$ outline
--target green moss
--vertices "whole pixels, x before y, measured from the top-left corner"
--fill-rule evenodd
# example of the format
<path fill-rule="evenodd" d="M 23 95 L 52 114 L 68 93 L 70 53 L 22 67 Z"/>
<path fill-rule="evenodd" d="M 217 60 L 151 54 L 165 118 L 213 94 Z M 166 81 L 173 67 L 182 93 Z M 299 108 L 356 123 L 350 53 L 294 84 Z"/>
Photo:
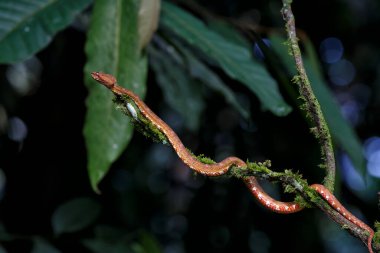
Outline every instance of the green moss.
<path fill-rule="evenodd" d="M 205 156 L 204 154 L 201 154 L 195 157 L 201 162 L 205 164 L 215 164 L 216 162 L 210 158 Z"/>
<path fill-rule="evenodd" d="M 312 208 L 312 205 L 299 195 L 296 196 L 294 201 L 300 205 L 301 207 L 306 208 Z"/>
<path fill-rule="evenodd" d="M 152 139 L 156 142 L 162 143 L 164 144 L 168 144 L 169 142 L 165 134 L 164 134 L 153 124 L 148 120 L 141 114 L 138 115 L 140 121 L 143 123 L 144 129 L 144 133 L 147 137 Z"/>
<path fill-rule="evenodd" d="M 258 162 L 259 163 L 251 162 L 247 161 L 247 168 L 237 168 L 230 171 L 231 175 L 239 178 L 243 178 L 249 176 L 259 176 L 260 178 L 267 179 L 271 181 L 280 181 L 285 183 L 285 192 L 290 193 L 296 194 L 295 202 L 296 202 L 303 207 L 308 208 L 312 207 L 311 203 L 315 203 L 321 205 L 329 206 L 320 196 L 314 189 L 310 187 L 305 179 L 303 179 L 302 175 L 296 172 L 296 173 L 288 169 L 283 172 L 275 172 L 269 169 L 271 162 L 267 161 L 262 163 Z M 308 200 L 305 200 L 299 193 L 300 191 L 306 194 Z"/>
<path fill-rule="evenodd" d="M 273 172 L 267 167 L 269 167 L 271 166 L 271 162 L 269 161 L 265 161 L 264 163 L 260 162 L 256 163 L 247 161 L 247 167 L 248 171 L 252 170 L 251 171 L 265 175 L 268 175 Z"/>
<path fill-rule="evenodd" d="M 113 100 L 115 104 L 117 109 L 121 111 L 130 118 L 131 122 L 135 127 L 137 131 L 138 131 L 148 138 L 154 141 L 159 143 L 168 144 L 168 140 L 164 133 L 163 133 L 151 122 L 147 119 L 145 117 L 139 110 L 137 106 L 135 105 L 134 101 L 127 96 L 115 96 L 114 100 Z M 132 115 L 127 106 L 128 104 L 134 108 L 136 112 L 136 115 Z"/>
<path fill-rule="evenodd" d="M 374 225 L 375 229 L 375 234 L 373 240 L 376 245 L 379 244 L 380 244 L 380 222 L 376 221 L 375 221 Z"/>
<path fill-rule="evenodd" d="M 301 81 L 302 80 L 300 75 L 294 75 L 292 79 L 291 80 L 293 83 L 299 85 Z"/>
<path fill-rule="evenodd" d="M 375 227 L 376 232 L 380 232 L 380 222 L 379 221 L 375 221 L 374 225 Z"/>
<path fill-rule="evenodd" d="M 230 173 L 230 176 L 240 179 L 241 179 L 247 176 L 248 172 L 248 169 L 246 168 L 242 168 L 234 166 L 232 166 L 232 167 L 228 172 L 229 175 Z"/>
<path fill-rule="evenodd" d="M 287 193 L 295 193 L 296 191 L 296 190 L 293 186 L 289 185 L 286 185 L 284 189 L 284 192 Z"/>

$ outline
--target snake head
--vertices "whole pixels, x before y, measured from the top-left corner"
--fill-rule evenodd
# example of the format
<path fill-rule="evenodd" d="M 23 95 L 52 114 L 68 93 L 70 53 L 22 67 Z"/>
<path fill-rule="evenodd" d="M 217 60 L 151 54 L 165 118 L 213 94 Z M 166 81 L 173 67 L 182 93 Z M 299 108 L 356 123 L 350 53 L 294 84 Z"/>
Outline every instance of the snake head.
<path fill-rule="evenodd" d="M 107 88 L 112 89 L 116 83 L 117 81 L 115 77 L 109 74 L 104 73 L 100 72 L 92 72 L 91 75 L 93 79 L 107 87 Z"/>

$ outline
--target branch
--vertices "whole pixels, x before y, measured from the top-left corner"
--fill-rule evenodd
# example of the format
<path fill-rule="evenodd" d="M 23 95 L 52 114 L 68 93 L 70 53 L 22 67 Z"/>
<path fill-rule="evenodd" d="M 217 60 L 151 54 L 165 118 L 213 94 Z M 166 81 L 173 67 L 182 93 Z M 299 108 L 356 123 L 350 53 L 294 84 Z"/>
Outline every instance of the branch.
<path fill-rule="evenodd" d="M 324 184 L 332 193 L 334 188 L 335 172 L 335 161 L 333 147 L 330 133 L 326 122 L 320 107 L 319 103 L 314 94 L 304 67 L 302 58 L 296 35 L 295 20 L 291 8 L 291 0 L 283 0 L 283 6 L 281 11 L 284 19 L 289 42 L 289 46 L 291 54 L 294 58 L 298 74 L 299 75 L 293 78 L 294 82 L 298 84 L 299 90 L 301 97 L 304 101 L 304 108 L 315 127 L 311 129 L 321 145 L 322 154 L 324 163 L 323 166 L 326 170 L 327 173 L 324 180 Z"/>
<path fill-rule="evenodd" d="M 276 172 L 269 169 L 270 165 L 269 161 L 262 163 L 257 163 L 247 162 L 248 167 L 244 168 L 232 167 L 228 173 L 229 175 L 240 179 L 245 177 L 252 176 L 274 182 L 281 182 L 286 192 L 296 192 L 301 198 L 296 198 L 296 201 L 301 205 L 305 207 L 310 207 L 310 204 L 322 210 L 325 214 L 354 236 L 358 238 L 366 245 L 370 235 L 367 231 L 355 225 L 342 215 L 330 206 L 326 200 L 320 197 L 320 196 L 314 189 L 310 188 L 305 179 L 303 179 L 300 175 L 289 170 L 285 170 L 284 172 Z M 372 246 L 376 251 L 380 251 L 380 245 L 376 244 Z"/>

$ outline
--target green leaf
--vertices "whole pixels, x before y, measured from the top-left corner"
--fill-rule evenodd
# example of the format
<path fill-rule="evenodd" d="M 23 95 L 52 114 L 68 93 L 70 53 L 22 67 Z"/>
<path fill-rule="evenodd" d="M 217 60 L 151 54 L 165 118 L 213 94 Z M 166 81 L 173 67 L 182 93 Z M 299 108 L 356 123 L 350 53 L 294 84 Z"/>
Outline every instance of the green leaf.
<path fill-rule="evenodd" d="M 200 116 L 205 106 L 202 97 L 200 86 L 193 81 L 180 65 L 165 54 L 157 50 L 150 48 L 149 52 L 152 57 L 150 58 L 152 67 L 156 74 L 156 78 L 159 85 L 163 90 L 164 100 L 185 119 L 185 124 L 189 129 L 194 130 L 198 129 L 200 121 Z"/>
<path fill-rule="evenodd" d="M 234 93 L 222 80 L 217 74 L 212 71 L 209 67 L 199 60 L 192 54 L 188 51 L 182 49 L 187 59 L 190 70 L 190 75 L 200 80 L 211 89 L 216 91 L 223 95 L 227 102 L 237 110 L 244 118 L 249 119 L 250 115 L 249 111 L 244 108 L 244 107 L 240 105 Z"/>
<path fill-rule="evenodd" d="M 28 58 L 46 46 L 52 39 L 56 33 L 63 29 L 71 23 L 77 14 L 87 7 L 91 2 L 91 0 L 36 0 L 32 1 L 24 0 L 0 0 L 0 63 L 12 63 L 24 60 Z"/>
<path fill-rule="evenodd" d="M 33 247 L 31 251 L 31 253 L 59 253 L 61 252 L 57 249 L 47 241 L 45 239 L 37 237 L 33 239 Z"/>
<path fill-rule="evenodd" d="M 65 233 L 75 232 L 81 230 L 85 228 L 91 224 L 96 220 L 100 213 L 100 205 L 95 201 L 89 198 L 76 198 L 65 203 L 58 207 L 54 212 L 52 216 L 52 227 L 55 234 L 58 235 Z"/>
<path fill-rule="evenodd" d="M 213 19 L 208 21 L 207 23 L 210 28 L 216 32 L 224 38 L 234 43 L 249 49 L 250 46 L 248 41 L 239 33 L 234 29 L 234 27 L 225 21 L 220 19 Z"/>
<path fill-rule="evenodd" d="M 363 173 L 366 169 L 365 164 L 366 164 L 364 156 L 363 156 L 361 144 L 354 130 L 344 118 L 341 113 L 340 109 L 336 102 L 323 77 L 321 72 L 321 68 L 313 47 L 310 41 L 305 41 L 305 45 L 306 53 L 304 59 L 304 64 L 314 92 L 319 102 L 334 141 L 337 144 L 348 153 L 355 167 Z M 270 38 L 273 48 L 284 63 L 284 67 L 286 65 L 290 74 L 295 75 L 296 71 L 293 60 L 287 51 L 287 49 L 283 42 L 287 39 L 275 35 L 271 35 Z"/>
<path fill-rule="evenodd" d="M 265 109 L 269 109 L 275 114 L 279 116 L 285 116 L 292 110 L 285 102 L 279 92 L 278 87 L 275 81 L 269 74 L 265 68 L 257 62 L 253 60 L 249 49 L 225 39 L 217 33 L 205 26 L 203 22 L 181 9 L 167 2 L 163 2 L 162 10 L 161 23 L 166 27 L 173 31 L 177 35 L 217 63 L 230 77 L 240 81 L 256 94 Z"/>
<path fill-rule="evenodd" d="M 134 0 L 98 0 L 95 4 L 92 16 L 91 24 L 85 49 L 88 61 L 85 67 L 85 82 L 89 91 L 89 95 L 86 102 L 87 108 L 87 112 L 84 129 L 84 133 L 88 155 L 88 171 L 91 184 L 94 190 L 98 192 L 98 183 L 103 178 L 113 162 L 118 158 L 129 142 L 132 136 L 132 126 L 124 115 L 120 112 L 116 110 L 112 100 L 113 96 L 111 92 L 93 80 L 89 74 L 93 71 L 102 71 L 116 76 L 118 84 L 132 90 L 140 96 L 144 96 L 146 88 L 145 83 L 147 71 L 147 64 L 146 57 L 141 54 L 139 49 L 139 40 L 137 23 L 138 1 Z"/>

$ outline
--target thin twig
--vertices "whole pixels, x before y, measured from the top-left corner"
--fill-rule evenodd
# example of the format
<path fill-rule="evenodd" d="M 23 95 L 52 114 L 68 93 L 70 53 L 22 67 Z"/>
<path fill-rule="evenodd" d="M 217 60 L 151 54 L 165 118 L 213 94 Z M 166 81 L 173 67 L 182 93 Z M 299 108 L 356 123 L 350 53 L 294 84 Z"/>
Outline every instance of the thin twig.
<path fill-rule="evenodd" d="M 326 175 L 324 180 L 324 184 L 332 193 L 334 188 L 335 172 L 335 161 L 333 147 L 330 133 L 326 122 L 320 107 L 319 103 L 314 94 L 304 67 L 302 58 L 296 34 L 295 21 L 291 8 L 291 0 L 283 0 L 283 6 L 281 11 L 285 22 L 286 22 L 286 26 L 291 54 L 294 58 L 298 75 L 294 80 L 298 85 L 300 94 L 305 103 L 304 106 L 308 116 L 309 116 L 315 126 L 312 130 L 319 142 L 321 146 L 324 163 L 323 166 L 326 170 Z"/>

